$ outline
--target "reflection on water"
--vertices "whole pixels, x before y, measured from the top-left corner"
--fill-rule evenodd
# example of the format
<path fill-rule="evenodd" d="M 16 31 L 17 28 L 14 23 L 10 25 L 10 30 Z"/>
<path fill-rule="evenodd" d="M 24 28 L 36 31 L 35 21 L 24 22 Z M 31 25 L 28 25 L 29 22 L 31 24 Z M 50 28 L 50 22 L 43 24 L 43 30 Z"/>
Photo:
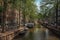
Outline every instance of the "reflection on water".
<path fill-rule="evenodd" d="M 60 39 L 50 33 L 48 29 L 44 28 L 34 28 L 32 29 L 31 29 L 27 32 L 25 36 L 21 37 L 22 36 L 19 36 L 13 40 L 60 40 Z"/>

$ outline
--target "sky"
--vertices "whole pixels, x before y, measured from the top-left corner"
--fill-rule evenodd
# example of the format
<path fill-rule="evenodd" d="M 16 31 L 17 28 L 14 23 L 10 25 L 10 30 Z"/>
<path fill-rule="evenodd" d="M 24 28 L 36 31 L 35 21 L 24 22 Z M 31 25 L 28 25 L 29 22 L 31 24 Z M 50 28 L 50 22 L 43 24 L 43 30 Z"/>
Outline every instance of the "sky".
<path fill-rule="evenodd" d="M 38 10 L 40 10 L 40 4 L 41 0 L 36 0 L 35 3 L 37 6 Z"/>

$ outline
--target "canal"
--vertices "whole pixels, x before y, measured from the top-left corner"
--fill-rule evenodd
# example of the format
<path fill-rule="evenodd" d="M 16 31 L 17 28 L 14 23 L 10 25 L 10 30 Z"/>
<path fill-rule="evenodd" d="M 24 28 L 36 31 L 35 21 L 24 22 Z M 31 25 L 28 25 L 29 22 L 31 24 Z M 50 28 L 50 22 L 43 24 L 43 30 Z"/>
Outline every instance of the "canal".
<path fill-rule="evenodd" d="M 52 32 L 45 28 L 41 27 L 42 28 L 35 28 L 29 29 L 27 33 L 24 35 L 20 35 L 16 36 L 13 40 L 60 40 L 57 36 L 55 36 Z"/>

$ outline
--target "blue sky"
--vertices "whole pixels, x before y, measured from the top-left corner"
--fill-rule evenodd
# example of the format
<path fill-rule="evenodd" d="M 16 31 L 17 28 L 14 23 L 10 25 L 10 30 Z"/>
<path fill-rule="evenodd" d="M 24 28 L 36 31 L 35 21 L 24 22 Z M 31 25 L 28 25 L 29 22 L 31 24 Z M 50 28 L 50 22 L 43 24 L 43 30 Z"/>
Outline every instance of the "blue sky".
<path fill-rule="evenodd" d="M 40 0 L 36 0 L 35 2 L 37 6 L 40 4 Z"/>
<path fill-rule="evenodd" d="M 35 3 L 37 6 L 38 10 L 40 10 L 40 4 L 41 0 L 36 0 Z"/>

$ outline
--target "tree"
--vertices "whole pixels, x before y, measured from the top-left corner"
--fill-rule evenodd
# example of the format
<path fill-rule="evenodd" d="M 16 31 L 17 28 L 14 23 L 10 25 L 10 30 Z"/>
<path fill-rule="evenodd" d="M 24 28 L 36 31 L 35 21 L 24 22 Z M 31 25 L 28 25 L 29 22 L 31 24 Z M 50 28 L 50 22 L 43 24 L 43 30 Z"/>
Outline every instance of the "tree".
<path fill-rule="evenodd" d="M 27 20 L 31 20 L 31 17 L 33 21 L 34 19 L 34 17 L 32 17 L 37 14 L 35 14 L 36 12 L 36 5 L 34 3 L 35 0 L 31 0 L 27 1 L 29 0 L 23 0 L 25 1 L 21 1 L 23 2 L 22 5 L 22 12 L 24 20 L 25 22 L 27 17 Z M 34 14 L 35 15 L 33 15 L 33 14 Z"/>
<path fill-rule="evenodd" d="M 43 19 L 46 19 L 47 18 L 48 19 L 49 17 L 54 16 L 52 15 L 54 11 L 53 10 L 55 9 L 55 5 L 56 5 L 56 0 L 42 0 L 40 8 L 42 10 L 40 11 L 43 14 Z M 53 9 L 53 10 L 52 10 Z M 51 10 L 52 10 L 52 11 Z M 48 18 L 47 17 L 48 17 Z"/>

